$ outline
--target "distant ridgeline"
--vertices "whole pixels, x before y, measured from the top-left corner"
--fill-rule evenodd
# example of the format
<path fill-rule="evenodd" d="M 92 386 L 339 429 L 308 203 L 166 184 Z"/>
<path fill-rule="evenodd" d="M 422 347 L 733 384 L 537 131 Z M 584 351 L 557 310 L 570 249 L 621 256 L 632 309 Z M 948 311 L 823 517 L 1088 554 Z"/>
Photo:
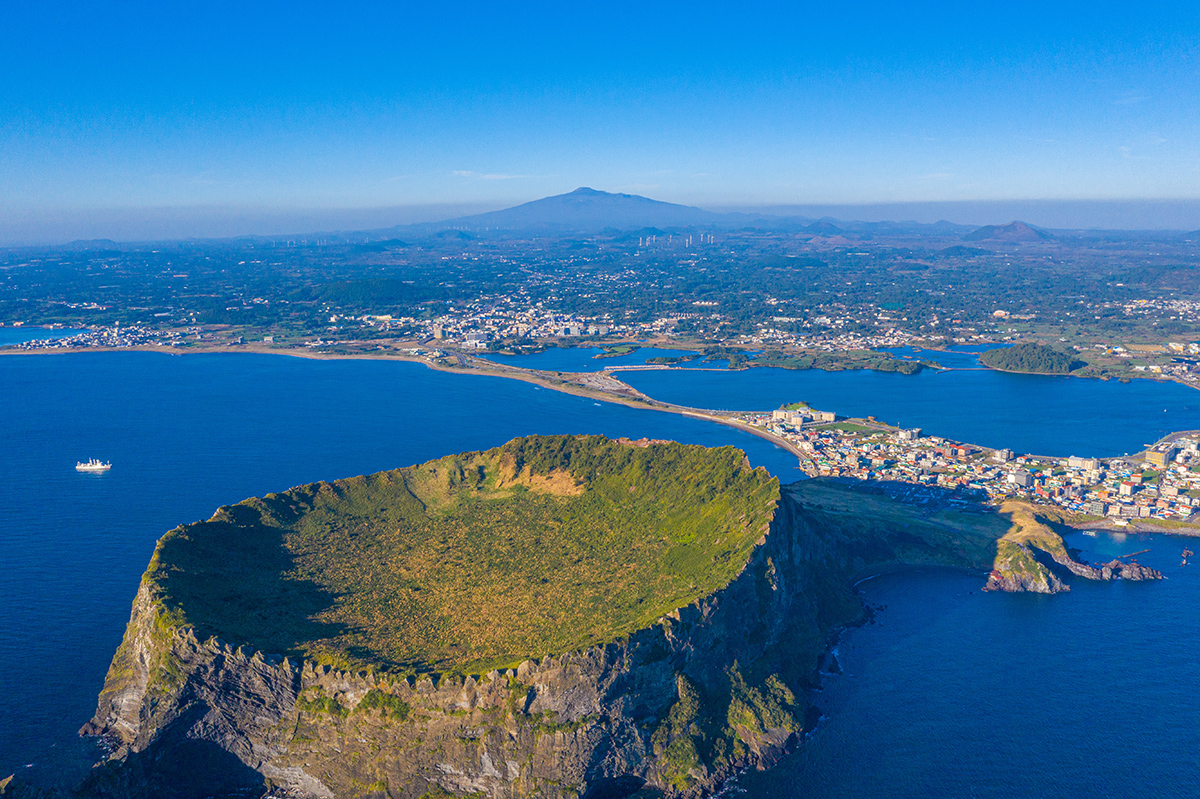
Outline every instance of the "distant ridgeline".
<path fill-rule="evenodd" d="M 1007 371 L 1047 374 L 1067 374 L 1086 365 L 1085 362 L 1049 346 L 1030 342 L 1016 345 L 1011 347 L 988 350 L 980 355 L 980 362 L 989 367 Z"/>
<path fill-rule="evenodd" d="M 934 564 L 989 571 L 1011 523 L 997 514 L 967 515 L 950 508 L 935 513 L 892 501 L 880 491 L 815 478 L 784 487 L 737 450 L 587 436 L 535 436 L 394 471 L 305 486 L 220 508 L 209 520 L 175 528 L 159 540 L 86 733 L 109 740 L 113 756 L 70 796 L 201 798 L 216 795 L 419 799 L 430 796 L 567 797 L 695 796 L 712 790 L 739 769 L 775 764 L 813 722 L 809 694 L 832 635 L 864 616 L 854 580 L 901 565 Z M 1025 539 L 1009 547 L 1012 568 L 992 581 L 1003 590 L 1038 590 L 1043 582 L 1027 576 Z M 16 781 L 4 797 L 32 795 Z"/>

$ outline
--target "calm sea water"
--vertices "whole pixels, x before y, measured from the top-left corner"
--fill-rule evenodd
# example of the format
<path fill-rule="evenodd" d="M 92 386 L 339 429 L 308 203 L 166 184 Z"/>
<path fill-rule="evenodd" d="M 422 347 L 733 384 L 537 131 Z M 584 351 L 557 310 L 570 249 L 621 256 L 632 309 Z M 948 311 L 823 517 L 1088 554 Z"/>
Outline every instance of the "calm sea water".
<path fill-rule="evenodd" d="M 899 358 L 930 361 L 947 368 L 973 368 L 981 366 L 977 358 L 982 352 L 1002 346 L 995 344 L 985 345 L 961 345 L 941 350 L 930 350 L 914 347 L 883 348 L 881 351 L 890 353 Z"/>
<path fill-rule="evenodd" d="M 274 356 L 115 354 L 0 357 L 0 468 L 6 480 L 0 523 L 0 696 L 0 774 L 51 762 L 92 712 L 105 669 L 121 636 L 135 588 L 158 536 L 175 525 L 209 516 L 218 505 L 307 482 L 411 464 L 453 452 L 494 446 L 520 434 L 560 432 L 659 437 L 704 444 L 735 444 L 786 481 L 797 474 L 794 459 L 764 441 L 733 429 L 682 417 L 607 405 L 502 379 L 437 373 L 412 364 L 365 361 L 312 361 Z M 1076 580 L 1073 593 L 1052 597 L 981 594 L 981 578 L 936 572 L 878 578 L 863 585 L 872 604 L 886 605 L 876 625 L 850 631 L 840 647 L 845 674 L 830 678 L 818 701 L 828 716 L 803 749 L 770 774 L 749 775 L 740 783 L 750 796 L 1182 796 L 1195 794 L 1198 635 L 1191 613 L 1199 598 L 1195 567 L 1177 567 L 1181 541 L 1165 536 L 1119 542 L 1078 536 L 1071 543 L 1104 550 L 1091 558 L 1152 548 L 1138 558 L 1169 573 L 1164 583 L 1095 585 Z M 766 380 L 764 397 L 744 407 L 768 408 L 795 398 L 854 414 L 789 382 L 801 376 L 851 397 L 860 378 L 926 379 L 861 372 L 816 373 L 755 371 L 649 373 L 696 404 L 723 405 L 714 395 L 751 400 L 755 380 Z M 1182 387 L 1031 378 L 1033 391 L 1097 390 L 1127 426 Z M 949 392 L 925 397 L 933 418 L 970 418 L 960 408 L 972 400 Z M 1114 445 L 1105 427 L 1080 428 L 1078 452 L 1097 452 Z M 1030 436 L 1054 437 L 1063 421 L 1052 414 L 1030 413 L 1024 420 Z M 108 475 L 77 474 L 73 463 L 94 456 L 115 462 Z M 885 381 L 875 398 L 882 405 L 906 383 Z"/>
<path fill-rule="evenodd" d="M 1068 540 L 1094 562 L 1151 548 L 1137 560 L 1162 570 L 1169 578 L 1162 582 L 1105 584 L 1074 580 L 1071 593 L 1052 596 L 981 593 L 981 578 L 942 572 L 889 575 L 862 584 L 869 603 L 883 607 L 873 625 L 848 631 L 837 648 L 843 674 L 828 676 L 815 701 L 826 715 L 801 748 L 771 772 L 744 775 L 739 784 L 746 796 L 796 798 L 868 797 L 886 799 L 937 797 L 1189 797 L 1200 793 L 1200 749 L 1196 742 L 1200 705 L 1200 628 L 1190 615 L 1200 592 L 1200 566 L 1178 567 L 1185 540 L 1168 536 L 1131 536 L 1123 542 L 1074 534 Z"/>
<path fill-rule="evenodd" d="M 110 658 L 121 637 L 138 581 L 159 536 L 178 524 L 209 517 L 218 506 L 306 482 L 343 477 L 412 464 L 459 451 L 487 448 L 529 433 L 602 433 L 610 436 L 655 437 L 708 445 L 734 444 L 788 483 L 800 476 L 793 457 L 764 440 L 724 426 L 678 416 L 598 403 L 510 380 L 436 373 L 416 364 L 363 361 L 317 361 L 265 355 L 169 355 L 149 352 L 0 357 L 0 472 L 5 478 L 0 518 L 0 697 L 0 776 L 48 758 L 47 746 L 64 745 L 90 716 Z M 76 473 L 73 464 L 91 457 L 113 461 L 113 470 L 101 475 Z"/>
<path fill-rule="evenodd" d="M 772 409 L 797 400 L 846 416 L 874 416 L 883 421 L 974 444 L 1044 455 L 1114 456 L 1138 451 L 1173 430 L 1200 429 L 1200 391 L 1177 383 L 1139 380 L 1126 383 L 1055 376 L 1009 374 L 982 368 L 977 355 L 995 345 L 952 348 L 943 352 L 902 347 L 889 350 L 894 356 L 937 361 L 948 370 L 905 375 L 864 370 L 837 372 L 760 368 L 731 372 L 721 370 L 728 362 L 694 361 L 672 370 L 620 372 L 621 379 L 654 398 L 691 407 L 746 411 Z M 484 356 L 520 367 L 594 372 L 611 366 L 641 364 L 657 355 L 679 355 L 680 351 L 646 348 L 618 358 L 595 359 L 599 348 L 559 348 L 528 356 Z"/>
<path fill-rule="evenodd" d="M 1141 380 L 1124 383 L 1072 377 L 1012 374 L 983 369 L 958 368 L 907 375 L 862 370 L 835 372 L 755 368 L 739 371 L 656 370 L 620 373 L 621 379 L 653 398 L 687 406 L 734 410 L 766 410 L 797 400 L 847 416 L 873 416 L 886 422 L 969 443 L 1045 455 L 1110 456 L 1136 452 L 1171 431 L 1200 428 L 1200 391 L 1177 383 Z"/>

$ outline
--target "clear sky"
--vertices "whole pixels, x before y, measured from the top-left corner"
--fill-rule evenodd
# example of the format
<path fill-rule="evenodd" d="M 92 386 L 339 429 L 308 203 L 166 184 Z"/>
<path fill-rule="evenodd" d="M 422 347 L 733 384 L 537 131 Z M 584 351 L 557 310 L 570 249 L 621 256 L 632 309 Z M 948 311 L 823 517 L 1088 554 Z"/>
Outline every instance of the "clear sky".
<path fill-rule="evenodd" d="M 1200 2 L 817 3 L 424 3 L 86 2 L 5 3 L 0 27 L 0 213 L 15 219 L 152 208 L 355 208 L 436 204 L 499 206 L 584 186 L 708 206 L 1062 198 L 1200 198 Z"/>

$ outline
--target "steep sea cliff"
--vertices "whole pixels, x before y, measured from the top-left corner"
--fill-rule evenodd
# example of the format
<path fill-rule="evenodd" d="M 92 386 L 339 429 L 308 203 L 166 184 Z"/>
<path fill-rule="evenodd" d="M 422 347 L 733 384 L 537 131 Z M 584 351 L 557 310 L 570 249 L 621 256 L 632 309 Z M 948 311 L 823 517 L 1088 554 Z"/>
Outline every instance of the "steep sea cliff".
<path fill-rule="evenodd" d="M 803 604 L 790 533 L 779 522 L 734 583 L 620 642 L 523 662 L 515 668 L 478 675 L 422 675 L 404 678 L 335 669 L 234 648 L 216 638 L 200 643 L 189 628 L 165 634 L 157 603 L 140 591 L 129 629 L 88 733 L 107 735 L 122 746 L 96 788 L 112 780 L 131 793 L 202 795 L 220 785 L 224 792 L 272 786 L 315 797 L 365 795 L 422 796 L 432 792 L 510 797 L 597 795 L 626 795 L 648 783 L 670 791 L 711 786 L 737 766 L 773 762 L 803 725 L 803 701 L 785 685 L 816 666 L 811 652 L 790 642 L 821 639 L 820 629 Z M 727 729 L 707 705 L 719 694 L 727 712 L 736 703 L 737 729 Z M 716 762 L 700 751 L 719 742 L 707 736 L 710 727 L 729 742 L 729 756 Z M 766 691 L 739 674 L 744 670 L 752 682 L 762 674 L 777 675 Z M 840 622 L 853 618 L 852 596 L 847 596 Z M 800 612 L 802 630 L 794 630 L 794 612 Z M 212 763 L 213 770 L 197 770 L 196 762 Z"/>
<path fill-rule="evenodd" d="M 984 571 L 995 537 L 991 529 L 952 530 L 936 520 L 904 522 L 841 488 L 818 481 L 777 490 L 754 544 L 730 581 L 614 640 L 478 673 L 448 671 L 405 675 L 385 669 L 341 669 L 304 657 L 284 656 L 216 635 L 197 635 L 197 625 L 183 619 L 151 568 L 138 593 L 124 640 L 113 661 L 95 716 L 84 731 L 110 741 L 113 756 L 72 793 L 78 796 L 159 796 L 260 795 L 269 791 L 310 797 L 483 795 L 491 797 L 703 795 L 741 768 L 771 766 L 813 722 L 808 698 L 821 654 L 836 630 L 861 618 L 864 608 L 852 585 L 863 574 L 907 564 L 940 564 Z"/>

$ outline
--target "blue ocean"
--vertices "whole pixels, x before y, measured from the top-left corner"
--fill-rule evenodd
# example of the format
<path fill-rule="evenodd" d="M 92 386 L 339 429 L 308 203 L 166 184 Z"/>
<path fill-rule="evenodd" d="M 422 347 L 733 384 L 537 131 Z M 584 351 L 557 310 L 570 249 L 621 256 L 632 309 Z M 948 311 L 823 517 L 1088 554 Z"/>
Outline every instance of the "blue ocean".
<path fill-rule="evenodd" d="M 46 747 L 63 744 L 90 716 L 110 658 L 122 635 L 136 587 L 158 537 L 176 525 L 209 517 L 218 506 L 304 483 L 405 466 L 460 451 L 489 448 L 529 433 L 597 433 L 615 437 L 657 437 L 713 446 L 733 444 L 787 483 L 801 476 L 793 457 L 765 440 L 719 424 L 587 400 L 507 379 L 443 374 L 412 363 L 352 360 L 320 361 L 268 355 L 170 355 L 155 352 L 0 356 L 0 471 L 5 481 L 0 550 L 6 578 L 0 582 L 0 697 L 0 771 L 5 775 L 50 756 Z M 113 462 L 110 473 L 77 474 L 74 463 L 93 457 Z"/>
<path fill-rule="evenodd" d="M 1200 709 L 1199 627 L 1190 616 L 1200 592 L 1200 568 L 1179 565 L 1186 540 L 1166 535 L 1090 538 L 1077 533 L 1067 539 L 1090 562 L 1149 549 L 1137 559 L 1164 572 L 1166 581 L 1094 583 L 1076 579 L 1069 594 L 1052 595 L 983 593 L 979 577 L 936 571 L 880 576 L 861 585 L 867 602 L 877 610 L 874 623 L 845 632 L 837 648 L 841 674 L 826 675 L 814 700 L 825 716 L 800 748 L 771 772 L 744 774 L 738 787 L 752 797 L 869 797 L 873 799 L 1073 797 L 1084 798 L 1197 796 L 1200 766 L 1196 735 Z"/>
<path fill-rule="evenodd" d="M 1200 390 L 1174 382 L 1139 379 L 1128 382 L 1070 377 L 1006 373 L 969 366 L 976 358 L 959 353 L 929 353 L 956 367 L 941 371 L 926 370 L 914 375 L 861 370 L 836 372 L 756 368 L 738 371 L 677 369 L 620 372 L 622 381 L 657 399 L 687 406 L 729 410 L 763 410 L 798 401 L 845 416 L 874 416 L 881 421 L 904 427 L 918 427 L 931 434 L 969 443 L 1041 455 L 1106 457 L 1138 452 L 1167 433 L 1200 428 Z"/>
<path fill-rule="evenodd" d="M 304 483 L 407 465 L 458 451 L 490 447 L 527 433 L 591 433 L 737 446 L 787 483 L 799 476 L 793 457 L 763 440 L 717 423 L 599 403 L 514 381 L 434 372 L 416 364 L 360 360 L 322 361 L 263 355 L 187 355 L 109 353 L 0 357 L 0 466 L 6 482 L 0 528 L 0 693 L 0 774 L 50 768 L 90 713 L 156 538 L 177 524 L 205 518 L 222 504 Z M 1100 550 L 1093 558 L 1150 548 L 1139 560 L 1166 571 L 1170 580 L 1151 584 L 1079 585 L 1069 594 L 1051 597 L 980 594 L 978 577 L 933 571 L 877 578 L 861 586 L 878 612 L 875 624 L 846 632 L 840 647 L 843 674 L 828 677 L 817 701 L 828 716 L 798 752 L 771 773 L 746 775 L 739 786 L 752 796 L 1189 795 L 1200 770 L 1195 742 L 1197 628 L 1189 615 L 1198 598 L 1194 567 L 1178 568 L 1181 539 L 1161 535 L 1123 540 L 1078 537 L 1072 545 Z M 1200 428 L 1200 394 L 1179 386 L 1030 378 L 1029 389 L 992 402 L 1001 412 L 970 425 L 973 395 L 959 395 L 954 380 L 916 404 L 923 376 L 879 375 L 898 380 L 862 399 L 864 412 L 821 400 L 856 397 L 863 373 L 800 373 L 758 369 L 735 373 L 696 371 L 638 373 L 629 380 L 651 395 L 695 405 L 768 408 L 799 398 L 844 413 L 866 412 L 894 422 L 913 412 L 929 431 L 1000 446 L 1017 436 L 1092 455 L 1137 448 L 1159 429 Z M 1074 411 L 1112 426 L 1069 425 L 1053 409 L 1082 405 Z M 77 474 L 74 464 L 91 456 L 114 462 L 107 474 Z M 1040 410 L 1028 407 L 1029 391 L 1041 401 Z"/>

